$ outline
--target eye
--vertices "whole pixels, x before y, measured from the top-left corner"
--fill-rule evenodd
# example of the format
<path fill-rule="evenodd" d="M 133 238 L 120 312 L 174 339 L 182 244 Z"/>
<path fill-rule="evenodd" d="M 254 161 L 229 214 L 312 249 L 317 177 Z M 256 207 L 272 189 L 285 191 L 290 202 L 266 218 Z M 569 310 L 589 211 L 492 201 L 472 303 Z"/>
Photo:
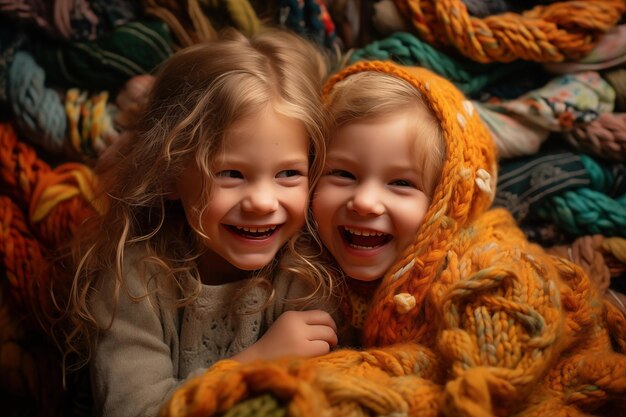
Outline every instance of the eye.
<path fill-rule="evenodd" d="M 301 176 L 304 174 L 300 171 L 295 169 L 290 169 L 292 170 L 284 170 L 279 172 L 276 176 L 276 178 L 287 178 L 299 176 Z"/>
<path fill-rule="evenodd" d="M 353 174 L 348 171 L 339 169 L 334 169 L 327 172 L 326 175 L 329 176 L 337 177 L 341 178 L 354 179 L 356 178 Z"/>
<path fill-rule="evenodd" d="M 412 182 L 408 180 L 402 179 L 397 179 L 390 182 L 390 185 L 401 187 L 410 187 L 417 188 L 415 184 Z"/>
<path fill-rule="evenodd" d="M 230 178 L 243 179 L 243 175 L 240 171 L 236 170 L 222 170 L 216 174 L 217 177 L 226 178 Z"/>

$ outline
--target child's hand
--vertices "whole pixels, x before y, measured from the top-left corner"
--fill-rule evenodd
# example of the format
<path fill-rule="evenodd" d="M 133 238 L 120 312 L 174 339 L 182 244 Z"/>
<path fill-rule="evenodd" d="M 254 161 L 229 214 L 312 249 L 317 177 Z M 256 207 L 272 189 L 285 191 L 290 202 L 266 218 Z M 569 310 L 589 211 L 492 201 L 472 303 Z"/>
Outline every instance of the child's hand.
<path fill-rule="evenodd" d="M 330 314 L 321 310 L 313 310 L 309 311 L 287 311 L 280 316 L 263 336 L 253 345 L 231 358 L 240 362 L 248 362 L 258 359 L 272 359 L 283 356 L 294 355 L 309 357 L 319 356 L 327 353 L 338 343 L 336 325 Z"/>

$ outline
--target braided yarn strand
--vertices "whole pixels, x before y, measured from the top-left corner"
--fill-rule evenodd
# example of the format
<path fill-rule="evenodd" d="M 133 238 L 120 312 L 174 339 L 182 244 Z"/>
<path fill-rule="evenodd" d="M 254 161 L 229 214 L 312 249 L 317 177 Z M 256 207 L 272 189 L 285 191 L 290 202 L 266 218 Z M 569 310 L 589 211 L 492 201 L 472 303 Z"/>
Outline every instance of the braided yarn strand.
<path fill-rule="evenodd" d="M 592 50 L 601 35 L 615 26 L 626 9 L 626 5 L 623 0 L 569 1 L 562 1 L 543 6 L 539 6 L 520 14 L 511 13 L 489 16 L 483 19 L 470 16 L 466 7 L 461 0 L 394 0 L 401 14 L 409 16 L 418 36 L 433 45 L 452 45 L 464 55 L 478 62 L 509 62 L 519 59 L 546 63 L 580 59 Z"/>
<path fill-rule="evenodd" d="M 411 34 L 402 32 L 397 32 L 387 38 L 374 41 L 362 48 L 354 51 L 350 56 L 349 62 L 354 63 L 361 60 L 392 60 L 403 65 L 412 66 L 419 66 L 429 69 L 451 81 L 465 94 L 473 94 L 507 75 L 523 70 L 528 65 L 524 64 L 492 65 L 483 65 L 471 62 L 463 62 L 452 58 Z"/>
<path fill-rule="evenodd" d="M 10 285 L 11 297 L 17 307 L 23 312 L 32 311 L 31 302 L 35 303 L 36 297 L 32 297 L 31 289 L 34 281 L 44 277 L 42 273 L 46 266 L 45 255 L 40 245 L 29 228 L 27 220 L 20 209 L 8 197 L 0 195 L 0 258 L 6 270 L 6 274 Z"/>
<path fill-rule="evenodd" d="M 626 113 L 602 113 L 594 120 L 586 124 L 574 127 L 572 131 L 562 133 L 565 140 L 575 148 L 584 152 L 594 154 L 609 160 L 626 161 Z"/>
<path fill-rule="evenodd" d="M 41 178 L 34 191 L 29 210 L 29 219 L 32 229 L 44 246 L 54 248 L 66 244 L 74 235 L 78 226 L 88 218 L 97 213 L 101 214 L 107 209 L 107 201 L 97 194 L 98 181 L 92 170 L 85 165 L 76 163 L 66 163 L 59 166 L 45 176 Z"/>
<path fill-rule="evenodd" d="M 60 97 L 55 91 L 45 86 L 46 75 L 43 68 L 37 64 L 31 55 L 24 51 L 18 51 L 15 55 L 11 66 L 8 71 L 9 91 L 13 111 L 21 129 L 31 140 L 51 152 L 57 154 L 62 153 L 63 149 L 67 124 Z"/>
<path fill-rule="evenodd" d="M 0 126 L 0 188 L 3 194 L 7 195 L 19 206 L 24 210 L 29 206 L 34 189 L 40 178 L 51 170 L 48 164 L 38 158 L 33 148 L 18 140 L 16 132 L 11 124 L 3 123 Z"/>

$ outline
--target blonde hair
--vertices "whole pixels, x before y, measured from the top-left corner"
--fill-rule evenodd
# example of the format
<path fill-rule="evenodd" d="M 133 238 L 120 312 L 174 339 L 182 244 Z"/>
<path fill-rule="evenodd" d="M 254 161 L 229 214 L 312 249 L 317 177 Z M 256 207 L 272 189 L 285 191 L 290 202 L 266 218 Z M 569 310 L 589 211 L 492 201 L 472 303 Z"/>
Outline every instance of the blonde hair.
<path fill-rule="evenodd" d="M 321 99 L 321 90 L 326 72 L 326 63 L 317 48 L 297 35 L 277 30 L 269 30 L 248 39 L 234 30 L 228 30 L 216 41 L 194 45 L 178 52 L 162 65 L 158 72 L 147 103 L 132 129 L 133 135 L 120 149 L 114 162 L 106 163 L 109 169 L 101 174 L 103 188 L 109 195 L 110 207 L 106 213 L 85 225 L 85 230 L 77 233 L 79 239 L 74 246 L 74 262 L 78 265 L 70 293 L 62 339 L 65 356 L 79 354 L 81 365 L 89 359 L 99 328 L 90 306 L 90 298 L 99 279 L 109 271 L 114 271 L 116 304 L 123 281 L 125 255 L 130 247 L 140 245 L 149 254 L 143 259 L 160 267 L 158 276 L 172 277 L 164 285 L 176 285 L 182 289 L 181 274 L 189 274 L 196 279 L 196 286 L 189 296 L 176 300 L 177 307 L 189 302 L 200 292 L 201 284 L 195 261 L 201 251 L 201 245 L 190 243 L 188 237 L 196 235 L 188 223 L 180 202 L 167 199 L 177 179 L 189 164 L 195 164 L 204 174 L 203 189 L 208 190 L 211 181 L 210 164 L 216 153 L 220 151 L 231 127 L 238 122 L 271 106 L 274 111 L 299 121 L 304 125 L 310 141 L 309 164 L 309 180 L 311 189 L 321 174 L 325 155 L 326 118 Z M 317 250 L 298 250 L 303 246 L 321 246 L 306 230 L 301 236 L 294 236 L 276 257 L 288 251 L 294 256 L 288 270 L 309 282 L 316 292 L 310 296 L 329 293 L 332 285 L 329 276 L 318 263 L 312 262 Z M 255 283 L 270 285 L 278 264 L 276 260 L 255 277 Z M 201 201 L 206 204 L 210 197 L 206 191 Z M 307 218 L 307 230 L 311 227 Z"/>
<path fill-rule="evenodd" d="M 372 71 L 366 71 L 353 74 L 338 82 L 334 85 L 327 98 L 326 105 L 331 123 L 330 141 L 337 129 L 355 122 L 364 121 L 375 121 L 404 114 L 414 118 L 412 122 L 412 133 L 415 140 L 413 149 L 416 165 L 421 168 L 422 183 L 420 187 L 428 196 L 432 197 L 436 183 L 443 166 L 445 153 L 445 145 L 442 132 L 437 120 L 425 101 L 420 92 L 409 83 L 402 79 L 385 73 Z"/>

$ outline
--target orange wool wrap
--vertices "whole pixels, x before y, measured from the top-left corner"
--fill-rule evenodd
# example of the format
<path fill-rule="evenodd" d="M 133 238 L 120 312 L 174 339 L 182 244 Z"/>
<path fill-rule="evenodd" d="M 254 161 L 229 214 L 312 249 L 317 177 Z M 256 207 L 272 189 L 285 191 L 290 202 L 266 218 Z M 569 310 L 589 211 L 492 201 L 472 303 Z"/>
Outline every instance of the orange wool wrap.
<path fill-rule="evenodd" d="M 418 416 L 549 416 L 624 415 L 626 407 L 626 323 L 623 314 L 603 299 L 582 268 L 567 260 L 547 254 L 540 246 L 529 243 L 508 212 L 502 209 L 488 210 L 494 194 L 497 173 L 494 144 L 473 106 L 451 83 L 424 69 L 402 67 L 386 62 L 363 62 L 347 68 L 331 79 L 324 90 L 328 93 L 336 83 L 358 71 L 380 71 L 405 79 L 420 91 L 442 127 L 447 159 L 425 219 L 414 241 L 385 276 L 370 305 L 364 325 L 365 350 L 339 350 L 318 358 L 288 358 L 242 365 L 226 359 L 177 390 L 160 413 L 162 417 L 221 415 L 247 400 L 269 392 L 289 416 L 367 416 L 371 415 Z"/>

